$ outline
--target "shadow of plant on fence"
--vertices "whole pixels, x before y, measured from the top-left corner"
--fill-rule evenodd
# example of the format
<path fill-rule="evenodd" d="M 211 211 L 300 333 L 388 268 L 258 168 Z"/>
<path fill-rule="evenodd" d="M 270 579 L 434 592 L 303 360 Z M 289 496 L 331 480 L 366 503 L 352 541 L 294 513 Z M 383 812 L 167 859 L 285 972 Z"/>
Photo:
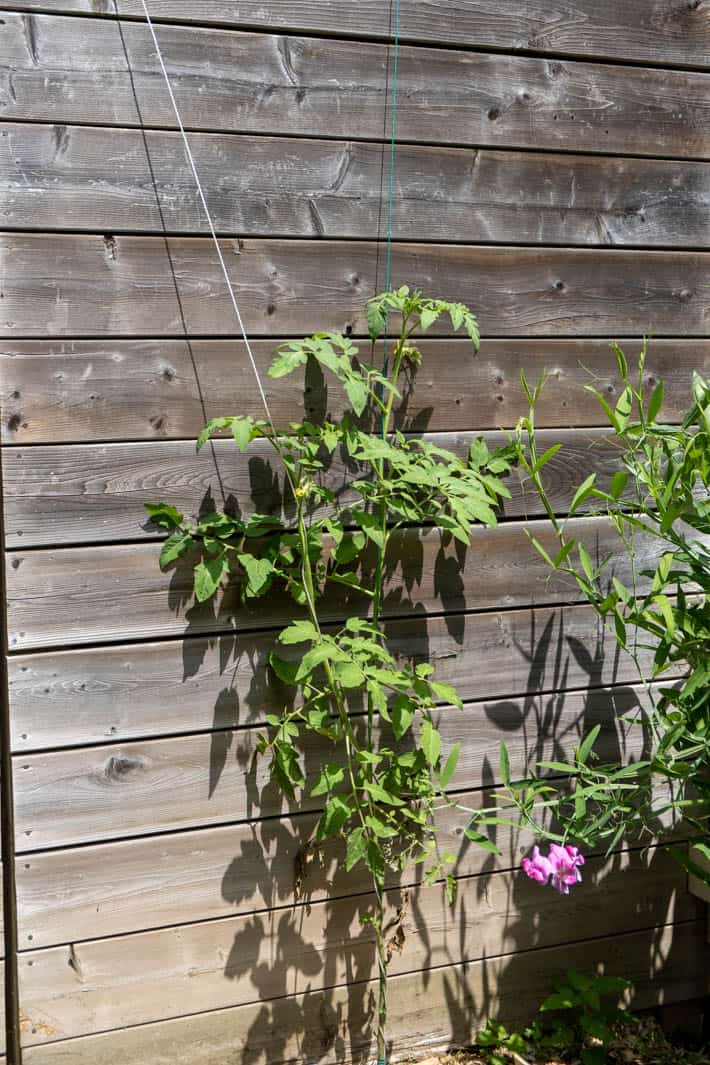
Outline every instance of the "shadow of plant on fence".
<path fill-rule="evenodd" d="M 228 682 L 216 700 L 209 789 L 214 793 L 230 755 L 244 770 L 252 835 L 224 873 L 222 896 L 243 918 L 226 953 L 223 970 L 234 1004 L 261 1003 L 245 1037 L 242 1062 L 289 1059 L 296 1044 L 305 1061 L 333 1058 L 365 1061 L 370 1050 L 375 950 L 371 929 L 359 921 L 368 904 L 367 877 L 344 871 L 342 840 L 327 844 L 320 856 L 308 845 L 316 817 L 282 800 L 279 792 L 256 773 L 251 744 L 243 745 L 273 700 L 293 696 L 267 673 L 268 633 L 250 661 L 251 682 L 245 694 Z M 475 849 L 461 835 L 466 816 L 444 813 L 440 844 L 456 852 L 460 894 L 454 910 L 449 910 L 441 885 L 424 886 L 418 873 L 390 886 L 389 899 L 392 975 L 409 973 L 424 993 L 429 987 L 447 1017 L 438 1021 L 453 1043 L 466 1043 L 492 1012 L 530 1009 L 535 1003 L 521 995 L 521 982 L 530 978 L 530 951 L 580 939 L 579 915 L 596 924 L 595 935 L 614 935 L 628 891 L 616 882 L 616 910 L 594 884 L 585 884 L 565 903 L 510 870 L 531 842 L 530 835 L 498 830 L 502 861 Z M 630 754 L 641 758 L 649 740 L 641 725 L 626 726 L 621 719 L 640 705 L 637 689 L 617 682 L 618 660 L 615 644 L 611 666 L 606 658 L 604 629 L 598 628 L 592 650 L 565 628 L 565 611 L 551 611 L 539 632 L 536 612 L 529 611 L 529 642 L 514 641 L 514 657 L 528 664 L 522 697 L 485 701 L 463 711 L 480 715 L 472 735 L 478 744 L 480 721 L 488 721 L 476 766 L 467 758 L 453 786 L 470 801 L 482 801 L 496 781 L 495 752 L 498 737 L 515 738 L 516 775 L 531 769 L 540 758 L 568 758 L 580 737 L 595 724 L 602 725 L 597 747 L 605 761 Z M 406 648 L 416 659 L 429 657 L 428 620 L 413 597 L 417 581 L 411 581 L 396 606 L 409 612 Z M 227 675 L 244 652 L 237 630 L 218 637 L 222 670 Z M 588 877 L 618 878 L 625 860 L 615 855 L 609 862 L 592 863 Z M 457 615 L 454 639 L 466 654 L 469 614 Z M 304 753 L 307 780 L 320 767 L 323 751 L 311 748 Z M 649 923 L 665 920 L 661 896 L 647 907 Z M 572 663 L 586 680 L 570 693 L 567 689 Z M 452 709 L 442 711 L 442 719 L 467 721 Z M 186 673 L 199 669 L 199 661 L 186 661 Z M 557 953 L 553 968 L 564 964 Z M 643 897 L 631 909 L 643 907 Z"/>

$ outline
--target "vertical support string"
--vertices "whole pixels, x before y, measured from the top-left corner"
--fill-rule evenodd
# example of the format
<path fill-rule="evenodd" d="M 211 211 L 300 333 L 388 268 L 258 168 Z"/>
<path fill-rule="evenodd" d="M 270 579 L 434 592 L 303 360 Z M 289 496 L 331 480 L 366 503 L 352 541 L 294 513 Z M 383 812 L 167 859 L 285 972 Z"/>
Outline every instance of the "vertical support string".
<path fill-rule="evenodd" d="M 233 286 L 216 233 L 213 221 L 176 100 L 148 8 L 146 0 L 141 0 L 146 22 L 150 32 L 175 117 L 182 139 L 185 151 L 195 182 L 230 298 L 249 359 L 268 421 L 275 433 L 275 426 L 246 330 Z"/>
<path fill-rule="evenodd" d="M 393 224 L 394 179 L 396 156 L 396 134 L 399 44 L 400 14 L 400 0 L 394 0 L 393 61 L 389 155 L 388 194 L 386 230 L 385 292 L 390 290 L 392 277 L 392 246 Z M 388 366 L 387 339 L 387 319 L 386 317 L 383 340 L 384 349 L 382 373 L 386 377 Z"/>

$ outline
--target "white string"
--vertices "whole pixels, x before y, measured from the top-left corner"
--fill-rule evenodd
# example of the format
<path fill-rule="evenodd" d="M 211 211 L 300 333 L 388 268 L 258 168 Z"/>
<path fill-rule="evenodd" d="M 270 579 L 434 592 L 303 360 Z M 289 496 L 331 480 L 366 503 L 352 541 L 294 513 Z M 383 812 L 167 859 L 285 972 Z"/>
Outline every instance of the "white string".
<path fill-rule="evenodd" d="M 159 44 L 147 6 L 146 0 L 141 0 L 147 25 L 150 31 L 159 62 L 188 159 L 207 221 L 244 343 L 251 364 L 268 421 L 275 430 L 275 427 L 252 350 L 242 318 L 232 282 L 229 276 L 200 179 L 165 65 Z"/>

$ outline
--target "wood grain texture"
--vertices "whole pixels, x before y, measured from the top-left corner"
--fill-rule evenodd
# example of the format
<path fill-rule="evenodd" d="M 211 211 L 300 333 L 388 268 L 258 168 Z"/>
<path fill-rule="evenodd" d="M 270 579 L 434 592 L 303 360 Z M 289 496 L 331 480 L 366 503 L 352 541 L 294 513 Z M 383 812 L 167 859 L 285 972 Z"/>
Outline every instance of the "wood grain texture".
<path fill-rule="evenodd" d="M 7 449 L 4 459 L 4 505 L 6 546 L 14 548 L 154 539 L 162 533 L 147 517 L 144 502 L 167 500 L 191 517 L 223 505 L 245 517 L 254 512 L 276 514 L 292 527 L 295 522 L 295 504 L 269 444 L 259 440 L 242 455 L 231 441 L 220 441 L 197 455 L 192 441 L 165 443 L 56 446 Z M 555 513 L 567 512 L 577 487 L 592 470 L 598 473 L 598 485 L 607 491 L 612 476 L 621 468 L 619 445 L 610 432 L 594 430 L 574 430 L 563 433 L 542 430 L 539 441 L 540 454 L 556 442 L 563 447 L 545 467 L 545 482 Z M 543 506 L 524 476 L 516 470 L 505 480 L 512 495 L 500 509 L 505 518 L 530 518 L 544 516 Z M 357 499 L 346 487 L 356 474 L 338 454 L 321 479 L 335 493 L 341 506 Z M 466 461 L 474 433 L 426 434 L 425 439 Z M 508 444 L 504 433 L 484 436 L 490 450 Z"/>
<path fill-rule="evenodd" d="M 51 444 L 60 442 L 194 438 L 208 419 L 231 410 L 261 418 L 263 408 L 242 341 L 211 340 L 79 341 L 0 341 L 0 399 L 2 440 L 7 443 Z M 398 427 L 434 431 L 512 427 L 528 408 L 518 377 L 521 366 L 530 380 L 537 381 L 546 370 L 553 378 L 543 392 L 535 415 L 540 427 L 595 426 L 605 418 L 597 400 L 583 387 L 595 378 L 611 402 L 617 401 L 620 387 L 617 364 L 606 340 L 488 340 L 484 337 L 478 357 L 472 358 L 470 343 L 463 340 L 428 340 L 423 343 L 424 362 L 415 379 L 416 386 L 396 418 Z M 710 340 L 654 340 L 649 347 L 645 378 L 650 389 L 662 378 L 665 398 L 661 418 L 680 421 L 690 399 L 689 381 L 694 368 L 706 372 L 710 366 Z M 341 394 L 299 374 L 275 381 L 265 376 L 275 344 L 257 340 L 252 347 L 275 421 L 279 427 L 304 416 L 316 419 L 325 410 L 335 419 L 345 410 Z M 619 341 L 633 361 L 640 340 L 621 337 Z"/>
<path fill-rule="evenodd" d="M 252 727 L 218 735 L 205 734 L 17 756 L 15 776 L 15 823 L 17 852 L 188 828 L 322 808 L 322 799 L 305 796 L 291 804 L 272 782 L 268 761 L 256 757 L 258 730 Z M 621 720 L 623 715 L 648 704 L 643 689 L 624 686 L 589 695 L 570 693 L 538 702 L 510 699 L 486 713 L 483 704 L 468 704 L 463 713 L 450 707 L 435 711 L 444 751 L 461 741 L 462 750 L 451 788 L 461 790 L 490 784 L 490 765 L 497 764 L 502 729 L 506 732 L 513 775 L 520 776 L 533 769 L 537 760 L 570 757 L 582 736 L 598 723 L 602 727 L 596 749 L 603 760 L 637 756 L 644 750 L 642 730 Z M 338 753 L 323 738 L 303 736 L 302 762 L 307 779 L 317 775 L 325 757 L 339 762 Z"/>
<path fill-rule="evenodd" d="M 13 751 L 22 752 L 237 727 L 258 722 L 289 695 L 267 667 L 268 655 L 275 645 L 274 635 L 234 633 L 222 637 L 12 656 L 9 663 L 9 678 Z M 498 611 L 470 615 L 463 619 L 427 618 L 392 620 L 387 625 L 389 646 L 400 661 L 432 661 L 438 679 L 455 686 L 465 700 L 500 699 L 528 692 L 533 700 L 541 693 L 632 682 L 638 678 L 631 659 L 617 654 L 611 639 L 589 606 Z M 215 747 L 224 742 L 226 759 L 228 737 L 215 737 Z M 491 703 L 485 711 L 495 717 L 497 704 Z"/>
<path fill-rule="evenodd" d="M 710 242 L 710 168 L 709 164 L 572 155 L 449 149 L 399 145 L 395 153 L 396 188 L 392 220 L 394 239 L 578 245 L 702 246 Z M 4 228 L 193 233 L 208 233 L 205 218 L 178 133 L 64 126 L 0 125 L 0 218 Z M 193 134 L 191 146 L 217 231 L 229 235 L 368 239 L 381 230 L 385 146 L 372 143 Z"/>
<path fill-rule="evenodd" d="M 704 74 L 403 45 L 399 52 L 397 136 L 401 140 L 463 145 L 709 158 L 710 144 L 707 136 L 710 89 Z M 382 140 L 386 128 L 387 72 L 393 58 L 384 44 L 161 25 L 160 44 L 186 127 L 196 129 Z M 137 23 L 8 13 L 0 30 L 0 65 L 6 70 L 1 116 L 10 119 L 175 127 L 174 117 L 147 28 Z"/>
<path fill-rule="evenodd" d="M 158 568 L 159 544 L 135 544 L 9 553 L 8 560 L 8 610 L 9 644 L 12 651 L 84 643 L 96 643 L 174 635 L 194 635 L 275 627 L 298 612 L 291 600 L 278 593 L 241 605 L 236 582 L 230 582 L 220 602 L 191 607 L 193 572 L 186 564 L 164 574 Z M 571 580 L 550 572 L 529 543 L 524 523 L 510 522 L 493 529 L 473 528 L 470 549 L 443 543 L 438 532 L 406 532 L 392 541 L 385 582 L 383 617 L 445 611 L 454 613 L 577 601 L 581 595 Z M 593 558 L 608 558 L 620 580 L 629 579 L 629 561 L 605 518 L 573 519 L 567 531 L 585 542 Z M 366 609 L 355 594 L 344 589 L 321 600 L 323 621 L 342 619 L 349 611 Z M 542 543 L 553 549 L 549 526 L 543 522 L 529 524 Z M 638 541 L 638 569 L 652 562 L 653 545 Z"/>
<path fill-rule="evenodd" d="M 391 276 L 432 294 L 475 304 L 483 332 L 493 336 L 555 336 L 640 334 L 701 336 L 707 334 L 710 299 L 710 252 L 653 252 L 614 250 L 394 244 Z M 0 240 L 0 334 L 6 337 L 31 337 L 228 335 L 237 332 L 234 314 L 211 241 L 203 238 L 113 237 L 6 233 Z M 222 240 L 226 263 L 251 336 L 292 335 L 326 328 L 366 335 L 365 303 L 384 282 L 384 257 L 379 263 L 376 244 L 368 242 Z"/>
<path fill-rule="evenodd" d="M 296 862 L 311 838 L 318 818 L 314 813 L 291 818 L 204 828 L 176 833 L 27 854 L 17 866 L 19 947 L 26 950 L 161 927 L 293 905 Z M 528 833 L 501 828 L 497 835 L 500 859 L 463 843 L 462 817 L 458 811 L 443 809 L 436 816 L 439 847 L 456 855 L 456 875 L 469 876 L 514 866 L 533 839 Z M 371 886 L 368 871 L 361 865 L 346 874 L 344 840 L 332 838 L 321 845 L 318 861 L 306 863 L 301 872 L 303 898 L 313 901 L 364 894 Z M 474 809 L 491 800 L 489 792 L 476 791 L 460 794 L 460 801 Z M 394 875 L 388 877 L 388 886 L 404 886 L 421 882 L 421 867 L 411 868 L 401 881 Z"/>
<path fill-rule="evenodd" d="M 489 0 L 401 0 L 400 31 L 403 39 L 427 44 L 442 43 L 502 49 L 551 52 L 684 65 L 710 66 L 710 22 L 704 5 L 669 4 L 661 0 L 627 0 L 622 6 L 611 0 L 582 0 L 553 2 L 510 0 L 502 7 Z M 156 19 L 167 18 L 196 23 L 319 32 L 327 34 L 390 38 L 392 29 L 389 10 L 376 0 L 361 0 L 356 9 L 345 0 L 301 0 L 297 6 L 289 0 L 196 0 L 187 7 L 182 0 L 151 0 L 150 14 Z M 137 0 L 102 0 L 25 0 L 23 6 L 39 11 L 83 13 L 143 17 L 143 8 Z M 0 9 L 13 8 L 12 0 L 3 0 Z"/>
<path fill-rule="evenodd" d="M 285 909 L 31 952 L 20 959 L 20 986 L 24 1009 L 35 1027 L 25 1035 L 26 1046 L 175 1017 L 177 1004 L 187 1001 L 193 1013 L 369 980 L 376 977 L 375 939 L 371 927 L 361 927 L 360 914 L 373 908 L 372 894 L 292 909 Z M 650 862 L 628 852 L 586 864 L 583 881 L 562 911 L 556 898 L 517 872 L 460 882 L 456 906 L 447 904 L 443 885 L 416 888 L 408 897 L 398 891 L 388 893 L 385 912 L 388 924 L 395 922 L 398 909 L 404 905 L 402 951 L 394 953 L 388 970 L 391 976 L 572 942 L 578 938 L 581 925 L 593 926 L 599 938 L 703 917 L 703 906 L 687 892 L 684 872 L 671 856 L 653 851 Z M 640 903 L 629 913 L 629 893 Z"/>
<path fill-rule="evenodd" d="M 92 1065 L 101 1060 L 121 1061 L 122 1065 L 165 1065 L 189 1047 L 193 1065 L 238 1065 L 245 1057 L 268 1060 L 271 1065 L 300 1065 L 305 1060 L 327 1063 L 362 1062 L 373 1048 L 370 1020 L 373 984 L 355 984 L 351 987 L 202 1014 L 26 1049 L 24 1065 Z M 555 977 L 566 968 L 589 969 L 590 944 L 576 943 L 471 963 L 393 977 L 389 985 L 389 1023 L 397 1057 L 419 1056 L 454 1045 L 467 1045 L 493 1015 L 512 1028 L 526 1023 Z M 634 1007 L 648 1006 L 660 1001 L 680 1001 L 704 994 L 708 957 L 701 920 L 595 940 L 592 957 L 610 974 L 622 975 L 634 982 Z"/>
<path fill-rule="evenodd" d="M 292 818 L 248 822 L 25 854 L 17 866 L 19 948 L 27 950 L 156 928 L 291 906 L 296 899 L 296 869 L 300 874 L 299 899 L 313 902 L 357 895 L 372 889 L 368 871 L 362 866 L 346 872 L 344 839 L 331 838 L 320 846 L 317 861 L 301 861 L 315 827 L 317 814 L 301 814 Z M 495 837 L 501 856 L 493 856 L 464 840 L 462 813 L 445 807 L 436 814 L 438 846 L 456 856 L 456 876 L 465 877 L 514 868 L 535 841 L 529 830 L 500 826 Z M 492 803 L 491 793 L 485 789 L 457 794 L 458 801 L 473 810 Z M 387 886 L 402 888 L 421 883 L 423 874 L 420 866 L 409 868 L 404 876 L 388 875 Z M 662 818 L 670 834 L 675 831 L 667 814 Z M 665 805 L 665 796 L 659 795 L 658 807 Z"/>

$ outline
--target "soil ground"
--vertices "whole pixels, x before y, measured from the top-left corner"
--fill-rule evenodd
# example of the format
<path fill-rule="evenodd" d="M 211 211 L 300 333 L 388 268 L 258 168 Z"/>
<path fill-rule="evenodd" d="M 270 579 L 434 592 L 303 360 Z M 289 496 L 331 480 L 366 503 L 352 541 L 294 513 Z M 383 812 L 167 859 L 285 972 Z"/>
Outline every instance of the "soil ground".
<path fill-rule="evenodd" d="M 666 1037 L 657 1022 L 652 1018 L 643 1018 L 638 1023 L 623 1027 L 610 1047 L 607 1056 L 608 1065 L 710 1065 L 710 1046 L 699 1050 L 688 1049 Z M 407 1065 L 489 1065 L 490 1056 L 480 1056 L 473 1050 L 428 1057 Z M 554 1057 L 541 1055 L 524 1058 L 519 1055 L 499 1051 L 498 1054 L 512 1065 L 581 1065 L 578 1053 Z"/>

